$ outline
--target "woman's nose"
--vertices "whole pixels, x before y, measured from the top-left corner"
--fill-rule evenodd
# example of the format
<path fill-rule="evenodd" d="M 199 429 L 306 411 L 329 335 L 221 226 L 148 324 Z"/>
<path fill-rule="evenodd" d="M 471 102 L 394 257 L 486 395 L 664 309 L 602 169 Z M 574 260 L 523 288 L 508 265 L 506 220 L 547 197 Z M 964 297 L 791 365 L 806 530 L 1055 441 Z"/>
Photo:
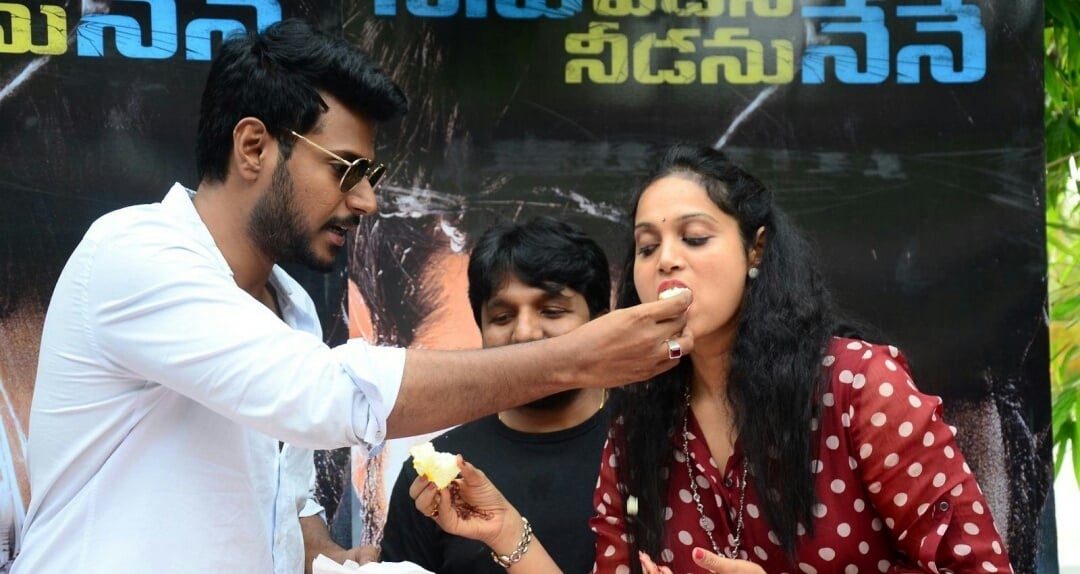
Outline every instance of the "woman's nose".
<path fill-rule="evenodd" d="M 675 242 L 663 242 L 659 248 L 658 267 L 661 272 L 668 273 L 682 268 L 684 263 L 681 251 Z"/>

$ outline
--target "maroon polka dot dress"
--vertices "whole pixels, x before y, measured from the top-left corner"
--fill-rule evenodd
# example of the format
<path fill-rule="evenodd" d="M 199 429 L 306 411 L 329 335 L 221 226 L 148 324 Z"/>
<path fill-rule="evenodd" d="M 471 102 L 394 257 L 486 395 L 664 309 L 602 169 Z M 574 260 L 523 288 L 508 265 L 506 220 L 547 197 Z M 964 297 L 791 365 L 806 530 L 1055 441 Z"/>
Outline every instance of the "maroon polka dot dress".
<path fill-rule="evenodd" d="M 941 398 L 920 393 L 911 381 L 906 361 L 896 348 L 836 337 L 822 363 L 830 376 L 819 420 L 814 420 L 814 440 L 821 444 L 817 459 L 812 461 L 818 502 L 814 509 L 814 538 L 807 537 L 804 525 L 798 525 L 797 557 L 794 563 L 785 555 L 774 532 L 769 528 L 752 474 L 745 490 L 744 527 L 739 555 L 760 565 L 767 573 L 844 574 L 907 572 L 1011 572 L 1008 557 L 981 490 L 954 441 L 955 430 L 941 419 Z M 652 558 L 677 574 L 705 572 L 691 561 L 692 547 L 712 548 L 693 500 L 682 445 L 682 432 L 675 432 L 672 463 L 660 471 L 668 481 L 665 530 L 660 555 Z M 705 515 L 716 525 L 712 536 L 723 553 L 732 550 L 744 459 L 739 441 L 724 470 L 717 468 L 692 414 L 688 422 L 690 459 Z M 617 458 L 609 440 L 604 451 L 600 477 L 594 497 L 597 514 L 590 523 L 597 536 L 596 573 L 627 574 L 631 558 L 623 527 L 623 500 L 617 488 Z"/>

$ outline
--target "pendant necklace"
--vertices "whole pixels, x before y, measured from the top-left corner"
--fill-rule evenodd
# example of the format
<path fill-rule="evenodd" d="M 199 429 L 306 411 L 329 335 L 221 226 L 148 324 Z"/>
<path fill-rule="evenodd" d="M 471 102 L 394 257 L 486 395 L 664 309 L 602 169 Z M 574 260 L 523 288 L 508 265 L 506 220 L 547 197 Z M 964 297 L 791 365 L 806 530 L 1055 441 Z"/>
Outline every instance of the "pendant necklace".
<path fill-rule="evenodd" d="M 692 498 L 695 503 L 699 516 L 699 524 L 705 532 L 717 556 L 725 556 L 731 559 L 736 559 L 739 552 L 744 523 L 744 513 L 746 485 L 748 474 L 748 466 L 745 456 L 743 462 L 740 483 L 740 494 L 733 548 L 730 552 L 721 552 L 718 545 L 713 536 L 714 524 L 712 520 L 705 516 L 704 508 L 693 473 L 689 447 L 688 419 L 691 411 L 690 404 L 690 389 L 688 384 L 685 395 L 686 407 L 682 430 L 683 448 L 688 476 L 690 483 Z"/>

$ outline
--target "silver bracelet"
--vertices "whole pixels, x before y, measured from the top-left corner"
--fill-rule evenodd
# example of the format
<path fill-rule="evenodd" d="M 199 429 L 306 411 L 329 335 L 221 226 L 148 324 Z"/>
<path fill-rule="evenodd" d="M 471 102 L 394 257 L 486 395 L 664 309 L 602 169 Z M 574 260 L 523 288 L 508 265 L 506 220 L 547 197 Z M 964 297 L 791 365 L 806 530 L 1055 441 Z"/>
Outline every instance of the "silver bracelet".
<path fill-rule="evenodd" d="M 491 555 L 495 563 L 505 568 L 508 568 L 522 560 L 523 556 L 527 552 L 532 539 L 532 530 L 529 521 L 522 515 L 523 528 L 522 535 L 518 545 L 509 555 L 499 555 L 492 551 Z"/>

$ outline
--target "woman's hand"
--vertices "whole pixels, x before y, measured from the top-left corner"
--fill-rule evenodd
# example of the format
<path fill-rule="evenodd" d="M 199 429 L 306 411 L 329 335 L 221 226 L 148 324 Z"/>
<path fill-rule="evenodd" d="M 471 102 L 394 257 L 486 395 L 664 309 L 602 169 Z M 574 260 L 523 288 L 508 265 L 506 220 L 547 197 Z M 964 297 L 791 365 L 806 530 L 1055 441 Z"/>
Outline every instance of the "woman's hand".
<path fill-rule="evenodd" d="M 499 554 L 506 554 L 513 550 L 521 540 L 522 526 L 521 515 L 481 471 L 458 455 L 458 465 L 461 470 L 461 478 L 455 479 L 446 489 L 438 490 L 434 484 L 422 477 L 418 477 L 410 487 L 409 494 L 413 498 L 418 511 L 431 518 L 445 531 L 451 534 L 483 542 Z"/>
<path fill-rule="evenodd" d="M 715 574 L 765 574 L 765 571 L 758 565 L 750 561 L 735 559 L 731 559 L 723 557 L 699 547 L 695 547 L 692 552 L 692 558 L 695 563 L 700 566 Z M 663 569 L 659 572 L 663 573 Z"/>
<path fill-rule="evenodd" d="M 701 548 L 694 548 L 692 555 L 694 562 L 700 566 L 715 574 L 765 574 L 763 569 L 758 565 L 750 561 L 729 559 L 707 551 Z M 669 567 L 659 566 L 645 553 L 639 551 L 639 557 L 644 574 L 673 574 Z"/>
<path fill-rule="evenodd" d="M 639 558 L 641 563 L 643 574 L 672 574 L 672 571 L 668 567 L 656 565 L 647 554 L 639 551 Z"/>

